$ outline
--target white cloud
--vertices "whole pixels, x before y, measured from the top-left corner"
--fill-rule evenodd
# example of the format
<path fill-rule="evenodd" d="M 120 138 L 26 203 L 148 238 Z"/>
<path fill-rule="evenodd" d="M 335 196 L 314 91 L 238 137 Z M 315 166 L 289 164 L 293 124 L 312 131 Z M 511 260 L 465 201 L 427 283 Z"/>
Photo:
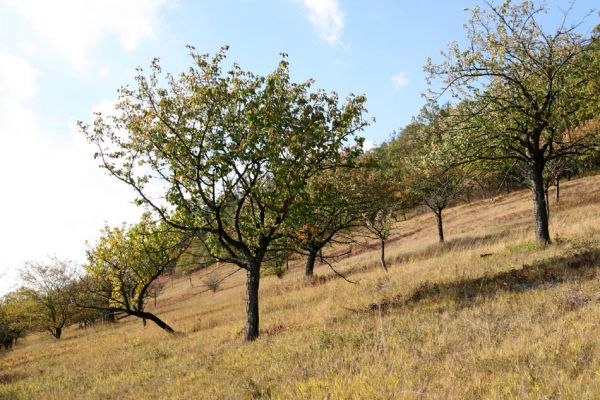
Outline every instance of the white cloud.
<path fill-rule="evenodd" d="M 94 241 L 105 221 L 115 224 L 125 221 L 135 221 L 140 211 L 130 202 L 134 194 L 99 169 L 92 155 L 94 151 L 74 125 L 63 140 L 57 140 L 58 135 L 49 135 L 47 128 L 36 117 L 29 104 L 35 97 L 39 72 L 24 59 L 0 51 L 0 134 L 2 138 L 0 149 L 0 170 L 2 174 L 2 195 L 0 199 L 0 242 L 2 246 L 0 273 L 6 275 L 0 282 L 0 294 L 15 284 L 18 270 L 27 259 L 44 259 L 47 255 L 54 254 L 61 258 L 84 261 L 85 240 Z"/>
<path fill-rule="evenodd" d="M 339 0 L 303 0 L 303 4 L 307 8 L 309 20 L 316 31 L 320 38 L 331 44 L 339 44 L 344 22 L 345 15 L 340 9 L 339 4 Z"/>
<path fill-rule="evenodd" d="M 123 47 L 128 50 L 133 50 L 141 40 L 153 36 L 155 31 L 160 7 L 169 0 L 109 0 L 93 1 L 71 0 L 6 0 L 9 5 L 13 7 L 30 21 L 33 28 L 46 38 L 50 40 L 57 49 L 67 57 L 76 69 L 82 69 L 86 64 L 88 51 L 96 43 L 109 34 L 117 35 Z"/>
<path fill-rule="evenodd" d="M 407 77 L 404 73 L 401 72 L 391 77 L 393 86 L 397 89 L 403 88 L 409 84 L 409 81 Z"/>

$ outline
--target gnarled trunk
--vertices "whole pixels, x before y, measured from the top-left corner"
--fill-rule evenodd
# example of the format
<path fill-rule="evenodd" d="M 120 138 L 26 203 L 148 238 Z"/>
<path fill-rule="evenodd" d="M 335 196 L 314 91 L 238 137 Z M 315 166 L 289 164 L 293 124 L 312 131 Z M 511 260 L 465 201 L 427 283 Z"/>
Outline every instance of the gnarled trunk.
<path fill-rule="evenodd" d="M 171 334 L 175 333 L 175 332 L 167 323 L 163 321 L 155 315 L 149 312 L 138 312 L 137 314 L 133 314 L 142 318 L 145 325 L 146 320 L 149 320 L 153 322 L 162 329 Z"/>
<path fill-rule="evenodd" d="M 252 265 L 248 268 L 247 277 L 247 315 L 246 334 L 245 341 L 254 341 L 259 335 L 259 292 L 260 270 L 258 265 Z"/>
<path fill-rule="evenodd" d="M 305 268 L 305 277 L 311 277 L 313 276 L 314 268 L 315 263 L 318 252 L 318 250 L 311 249 L 309 252 Z"/>
<path fill-rule="evenodd" d="M 536 240 L 541 244 L 545 245 L 551 243 L 548 222 L 548 214 L 543 177 L 543 164 L 532 166 L 531 172 L 531 187 L 533 198 L 535 225 Z"/>

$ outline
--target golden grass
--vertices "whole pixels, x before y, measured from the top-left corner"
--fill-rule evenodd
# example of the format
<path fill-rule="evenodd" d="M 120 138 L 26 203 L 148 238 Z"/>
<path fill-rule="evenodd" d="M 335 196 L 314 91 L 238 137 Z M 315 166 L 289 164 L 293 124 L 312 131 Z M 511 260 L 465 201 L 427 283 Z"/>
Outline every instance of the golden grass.
<path fill-rule="evenodd" d="M 113 326 L 105 325 L 86 330 L 69 328 L 60 342 L 45 334 L 32 335 L 0 357 L 0 399 L 244 399 L 248 398 L 331 399 L 435 399 L 526 398 L 600 399 L 600 335 L 596 334 L 600 320 L 600 177 L 589 177 L 563 184 L 560 207 L 552 203 L 551 233 L 558 236 L 553 245 L 542 249 L 533 242 L 530 193 L 520 192 L 455 207 L 446 212 L 446 245 L 437 245 L 434 218 L 427 213 L 398 224 L 394 233 L 401 238 L 390 242 L 387 252 L 391 268 L 387 275 L 377 267 L 377 250 L 370 250 L 339 261 L 335 268 L 347 272 L 356 285 L 332 277 L 310 283 L 302 278 L 302 262 L 298 262 L 281 280 L 271 275 L 261 281 L 261 336 L 255 343 L 243 343 L 245 278 L 243 271 L 234 275 L 214 294 L 201 285 L 205 271 L 193 275 L 193 289 L 186 278 L 167 282 L 167 288 L 158 300 L 156 312 L 183 335 L 172 337 L 150 324 L 144 329 L 139 320 L 124 320 Z M 317 267 L 317 275 L 333 276 L 326 266 Z"/>

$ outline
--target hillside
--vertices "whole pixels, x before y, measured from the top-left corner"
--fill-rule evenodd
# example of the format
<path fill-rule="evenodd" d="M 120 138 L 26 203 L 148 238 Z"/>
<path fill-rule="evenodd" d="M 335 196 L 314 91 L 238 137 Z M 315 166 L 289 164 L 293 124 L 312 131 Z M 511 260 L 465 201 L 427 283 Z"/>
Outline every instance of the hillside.
<path fill-rule="evenodd" d="M 290 398 L 339 399 L 436 398 L 463 399 L 496 398 L 542 398 L 587 399 L 600 398 L 600 340 L 597 330 L 600 319 L 600 175 L 562 183 L 560 205 L 551 200 L 551 232 L 555 244 L 542 249 L 534 242 L 530 192 L 523 191 L 453 207 L 445 214 L 447 244 L 438 246 L 434 217 L 427 213 L 397 224 L 387 249 L 390 271 L 386 274 L 377 266 L 377 250 L 355 248 L 355 254 L 336 263 L 336 269 L 345 273 L 356 285 L 338 278 L 325 264 L 316 268 L 317 279 L 309 282 L 302 277 L 302 263 L 296 263 L 282 279 L 270 275 L 261 281 L 261 337 L 253 343 L 243 342 L 245 277 L 241 271 L 232 275 L 215 294 L 201 285 L 207 270 L 194 274 L 191 282 L 186 278 L 169 281 L 154 310 L 181 334 L 171 337 L 151 324 L 144 328 L 139 320 L 125 319 L 114 325 L 100 325 L 84 330 L 70 327 L 59 342 L 46 334 L 30 335 L 10 352 L 0 354 L 0 399 L 203 399 Z M 233 269 L 224 265 L 217 273 L 224 275 Z"/>

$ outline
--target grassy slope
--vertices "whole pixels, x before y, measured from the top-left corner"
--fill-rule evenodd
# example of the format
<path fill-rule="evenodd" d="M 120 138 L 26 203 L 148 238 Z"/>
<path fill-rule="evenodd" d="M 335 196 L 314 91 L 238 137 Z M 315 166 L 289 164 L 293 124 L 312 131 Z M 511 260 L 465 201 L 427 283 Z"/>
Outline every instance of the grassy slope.
<path fill-rule="evenodd" d="M 376 267 L 376 251 L 365 251 L 337 263 L 337 269 L 351 272 L 350 278 L 359 282 L 356 286 L 335 278 L 310 284 L 302 279 L 300 263 L 281 280 L 268 276 L 261 282 L 262 337 L 253 344 L 242 342 L 244 315 L 244 274 L 233 275 L 216 294 L 201 291 L 202 272 L 194 276 L 194 289 L 186 279 L 175 281 L 158 300 L 157 312 L 184 335 L 172 338 L 150 324 L 145 330 L 137 320 L 84 330 L 68 329 L 62 341 L 54 341 L 47 335 L 32 335 L 10 352 L 0 356 L 0 399 L 69 399 L 143 399 L 340 398 L 532 398 L 600 398 L 600 335 L 596 334 L 600 318 L 600 280 L 597 275 L 600 264 L 600 177 L 590 177 L 563 184 L 560 209 L 552 203 L 551 233 L 561 235 L 554 245 L 541 250 L 532 241 L 530 194 L 522 192 L 452 208 L 446 215 L 448 245 L 437 247 L 434 219 L 426 214 L 398 224 L 396 233 L 401 237 L 389 244 L 390 273 L 386 275 Z M 318 275 L 333 275 L 324 265 L 317 269 Z"/>

